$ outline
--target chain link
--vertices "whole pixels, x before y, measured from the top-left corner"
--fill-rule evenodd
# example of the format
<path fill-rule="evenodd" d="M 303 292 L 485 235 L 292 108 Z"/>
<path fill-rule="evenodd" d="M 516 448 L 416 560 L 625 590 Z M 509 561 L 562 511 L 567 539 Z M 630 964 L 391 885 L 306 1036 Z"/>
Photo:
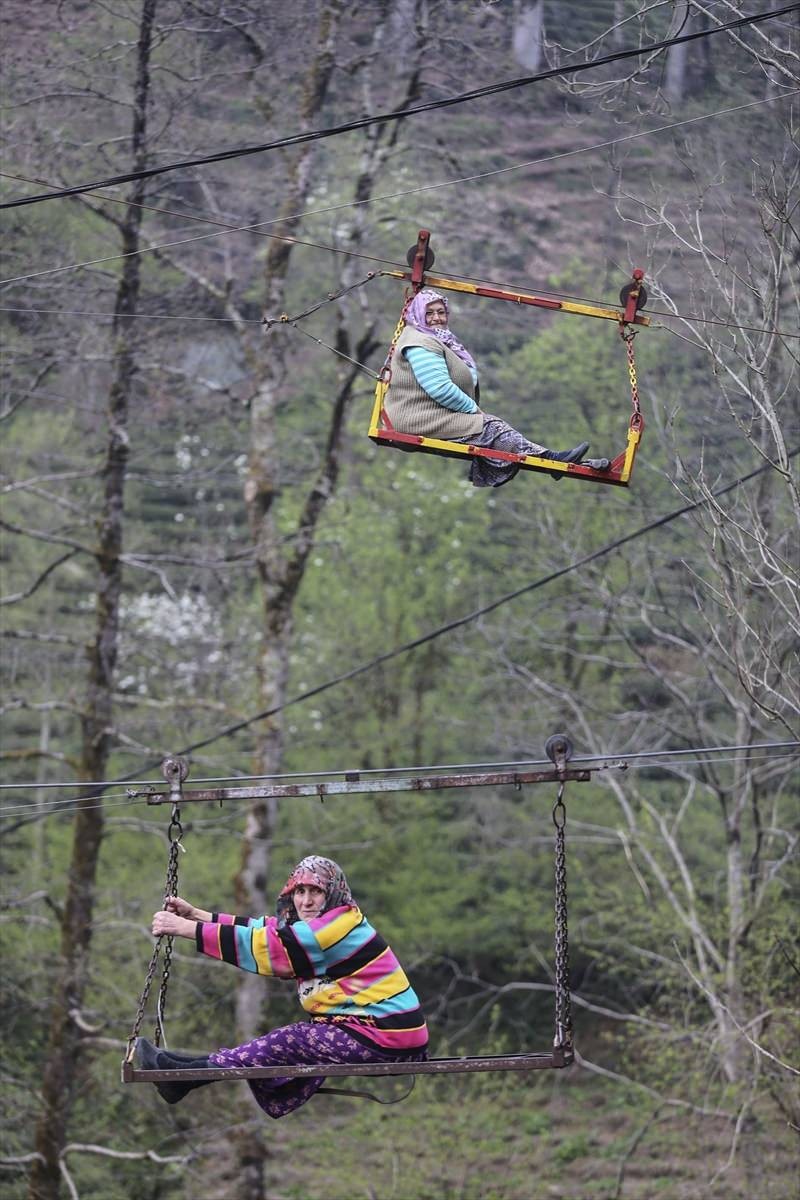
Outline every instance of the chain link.
<path fill-rule="evenodd" d="M 626 326 L 622 326 L 620 330 L 621 335 L 626 344 L 627 361 L 631 390 L 631 397 L 634 417 L 637 422 L 641 419 L 641 410 L 638 389 L 637 373 L 633 346 L 633 342 L 637 331 Z"/>
<path fill-rule="evenodd" d="M 174 803 L 168 833 L 170 848 L 165 885 L 164 902 L 171 896 L 178 894 L 178 854 L 182 850 L 181 839 L 183 834 L 178 803 Z M 158 937 L 151 956 L 133 1027 L 127 1043 L 127 1058 L 130 1058 L 135 1041 L 139 1035 L 164 937 Z M 154 1044 L 160 1045 L 163 1032 L 163 1020 L 172 954 L 173 938 L 170 934 L 165 940 L 164 964 L 158 999 Z"/>
<path fill-rule="evenodd" d="M 139 1034 L 145 1011 L 156 967 L 160 953 L 160 941 L 157 941 L 152 953 L 132 1030 L 128 1040 L 126 1058 L 130 1058 L 133 1046 Z"/>
<path fill-rule="evenodd" d="M 566 810 L 563 801 L 564 783 L 560 782 L 557 799 L 552 812 L 552 818 L 556 829 L 555 840 L 555 993 L 556 1023 L 554 1043 L 556 1047 L 571 1051 L 573 1046 L 573 1038 L 569 976 L 569 953 L 567 911 L 567 889 L 565 836 Z"/>
<path fill-rule="evenodd" d="M 178 803 L 174 802 L 168 832 L 170 847 L 164 898 L 165 904 L 169 897 L 178 895 L 178 859 L 183 831 Z M 158 995 L 154 1039 L 156 1045 L 160 1045 L 164 1033 L 163 1022 L 172 957 L 174 939 L 172 935 L 167 935 L 165 941 L 163 974 Z"/>
<path fill-rule="evenodd" d="M 385 362 L 379 374 L 379 378 L 380 382 L 388 385 L 391 380 L 391 364 L 395 351 L 397 343 L 405 325 L 405 318 L 407 310 L 415 296 L 407 296 L 392 338 Z"/>

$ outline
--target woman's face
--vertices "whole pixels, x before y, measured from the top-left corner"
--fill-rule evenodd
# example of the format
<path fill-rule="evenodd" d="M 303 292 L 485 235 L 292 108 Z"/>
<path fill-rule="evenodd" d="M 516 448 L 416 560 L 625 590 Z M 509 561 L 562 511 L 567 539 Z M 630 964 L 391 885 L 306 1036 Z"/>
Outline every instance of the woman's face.
<path fill-rule="evenodd" d="M 324 905 L 325 899 L 325 891 L 314 885 L 301 885 L 296 886 L 292 894 L 292 899 L 299 918 L 303 921 L 307 921 L 319 915 Z"/>
<path fill-rule="evenodd" d="M 442 300 L 434 300 L 426 306 L 426 322 L 429 327 L 434 328 L 446 328 L 448 324 L 448 316 L 446 306 Z"/>

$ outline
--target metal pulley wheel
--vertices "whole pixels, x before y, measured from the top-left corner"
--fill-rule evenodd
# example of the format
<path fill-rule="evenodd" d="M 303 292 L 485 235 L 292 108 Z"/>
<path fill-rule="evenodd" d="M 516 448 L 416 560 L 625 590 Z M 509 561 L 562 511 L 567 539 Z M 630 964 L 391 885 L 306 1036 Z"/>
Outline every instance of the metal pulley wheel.
<path fill-rule="evenodd" d="M 625 309 L 629 297 L 637 285 L 633 282 L 629 282 L 620 290 L 620 305 Z M 647 303 L 648 293 L 643 285 L 639 285 L 639 293 L 636 302 L 636 307 L 637 311 L 643 309 Z"/>
<path fill-rule="evenodd" d="M 188 760 L 182 757 L 168 757 L 162 761 L 161 768 L 162 773 L 167 781 L 171 783 L 182 783 L 186 780 L 189 770 Z"/>
<path fill-rule="evenodd" d="M 549 737 L 545 745 L 545 752 L 553 763 L 558 767 L 558 760 L 567 761 L 573 756 L 573 746 L 571 741 L 565 734 L 554 734 Z"/>
<path fill-rule="evenodd" d="M 424 266 L 423 270 L 428 272 L 435 262 L 435 255 L 429 244 L 426 248 Z M 413 267 L 415 262 L 417 251 L 417 246 L 413 245 L 407 252 L 406 260 L 408 265 Z"/>

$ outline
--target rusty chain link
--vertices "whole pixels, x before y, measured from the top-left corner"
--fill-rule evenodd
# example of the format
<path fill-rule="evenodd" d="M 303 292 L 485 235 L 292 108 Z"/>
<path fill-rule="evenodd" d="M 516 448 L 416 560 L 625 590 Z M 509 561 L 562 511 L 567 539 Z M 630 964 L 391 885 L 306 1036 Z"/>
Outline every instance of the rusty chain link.
<path fill-rule="evenodd" d="M 138 1038 L 155 970 L 160 952 L 160 945 L 157 941 L 152 953 L 132 1030 L 127 1042 L 126 1060 L 130 1060 L 135 1041 Z"/>
<path fill-rule="evenodd" d="M 170 849 L 165 883 L 164 904 L 169 897 L 178 894 L 178 852 L 183 849 L 181 842 L 183 831 L 178 803 L 173 804 L 168 834 Z M 156 941 L 151 957 L 132 1030 L 128 1040 L 126 1058 L 130 1059 L 134 1044 L 139 1034 L 161 950 L 163 938 L 159 937 Z M 161 983 L 159 991 L 154 1039 L 156 1045 L 160 1045 L 163 1031 L 163 1019 L 172 955 L 173 939 L 172 935 L 168 935 L 165 942 L 164 963 Z"/>
<path fill-rule="evenodd" d="M 552 818 L 556 830 L 555 839 L 555 995 L 556 1021 L 554 1046 L 572 1052 L 573 1038 L 569 976 L 569 954 L 567 912 L 567 889 L 565 836 L 566 810 L 563 802 L 564 784 L 562 780 L 559 784 L 558 796 L 552 811 Z"/>
<path fill-rule="evenodd" d="M 633 411 L 633 423 L 637 424 L 641 419 L 641 410 L 638 389 L 638 385 L 633 343 L 637 331 L 623 324 L 620 329 L 620 334 L 626 345 L 627 361 L 631 390 L 631 396 Z"/>
<path fill-rule="evenodd" d="M 170 897 L 178 895 L 178 858 L 183 830 L 180 820 L 180 813 L 178 803 L 174 801 L 168 831 L 170 850 L 166 880 L 164 902 Z M 154 1039 L 156 1045 L 160 1045 L 163 1032 L 163 1021 L 172 956 L 174 937 L 168 934 L 165 939 L 164 962 L 162 978 L 157 1003 Z"/>
<path fill-rule="evenodd" d="M 405 325 L 405 317 L 408 308 L 414 298 L 414 295 L 406 297 L 401 314 L 397 323 L 384 364 L 379 373 L 379 383 L 389 384 L 391 380 L 391 363 L 395 352 L 396 346 Z"/>

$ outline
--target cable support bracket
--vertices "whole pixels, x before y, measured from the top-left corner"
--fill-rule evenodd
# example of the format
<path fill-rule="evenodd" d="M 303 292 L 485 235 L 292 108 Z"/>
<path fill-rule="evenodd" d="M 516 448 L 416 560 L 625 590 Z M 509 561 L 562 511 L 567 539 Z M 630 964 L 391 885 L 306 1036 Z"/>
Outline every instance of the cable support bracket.
<path fill-rule="evenodd" d="M 552 769 L 536 770 L 495 770 L 401 775 L 379 778 L 362 778 L 357 771 L 342 772 L 343 778 L 316 781 L 272 784 L 263 783 L 247 786 L 181 790 L 187 774 L 172 779 L 169 791 L 159 791 L 150 786 L 140 790 L 128 789 L 129 797 L 144 799 L 149 807 L 174 802 L 174 789 L 181 788 L 180 802 L 216 803 L 270 799 L 327 798 L 336 796 L 409 792 L 423 793 L 449 789 L 508 786 L 520 791 L 524 785 L 545 783 L 590 782 L 595 772 L 612 768 L 625 769 L 625 764 L 621 762 L 571 768 L 567 765 L 573 751 L 571 741 L 564 735 L 555 735 L 547 742 L 546 751 L 554 764 Z"/>
<path fill-rule="evenodd" d="M 377 272 L 369 271 L 365 277 L 335 292 L 328 293 L 326 297 L 313 305 L 292 317 L 285 313 L 281 314 L 279 318 L 272 318 L 265 315 L 262 319 L 262 324 L 267 332 L 274 324 L 290 324 L 294 326 L 296 322 L 302 320 L 311 315 L 326 305 L 339 299 L 376 278 Z"/>

